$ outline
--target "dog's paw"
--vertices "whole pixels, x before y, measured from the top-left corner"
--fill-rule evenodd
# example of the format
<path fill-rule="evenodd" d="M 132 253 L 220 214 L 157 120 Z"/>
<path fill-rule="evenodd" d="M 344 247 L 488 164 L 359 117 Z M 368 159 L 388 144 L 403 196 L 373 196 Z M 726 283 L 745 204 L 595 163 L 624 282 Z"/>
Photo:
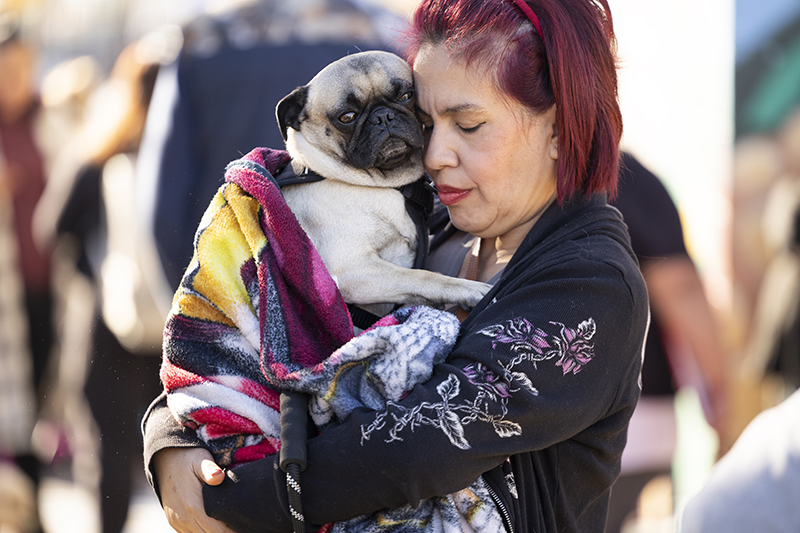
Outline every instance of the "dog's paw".
<path fill-rule="evenodd" d="M 460 280 L 459 286 L 454 298 L 451 303 L 457 304 L 465 309 L 473 309 L 491 289 L 492 285 L 480 282 L 468 280 Z"/>

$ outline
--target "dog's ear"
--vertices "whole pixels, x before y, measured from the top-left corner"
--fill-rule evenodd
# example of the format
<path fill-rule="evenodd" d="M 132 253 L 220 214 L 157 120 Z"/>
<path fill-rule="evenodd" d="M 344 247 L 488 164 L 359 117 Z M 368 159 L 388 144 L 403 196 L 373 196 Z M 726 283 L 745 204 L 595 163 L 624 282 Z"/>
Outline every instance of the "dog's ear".
<path fill-rule="evenodd" d="M 308 86 L 302 86 L 297 88 L 279 102 L 276 108 L 276 114 L 283 140 L 287 140 L 287 129 L 290 127 L 298 131 L 300 130 L 300 117 L 306 104 L 308 92 Z"/>

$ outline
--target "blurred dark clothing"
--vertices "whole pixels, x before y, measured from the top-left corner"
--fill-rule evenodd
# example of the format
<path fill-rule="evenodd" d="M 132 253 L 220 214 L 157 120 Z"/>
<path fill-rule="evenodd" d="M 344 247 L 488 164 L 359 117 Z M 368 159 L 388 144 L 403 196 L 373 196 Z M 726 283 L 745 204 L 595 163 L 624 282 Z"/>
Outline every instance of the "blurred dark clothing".
<path fill-rule="evenodd" d="M 83 390 L 100 433 L 100 467 L 101 520 L 103 533 L 120 533 L 127 519 L 133 487 L 133 473 L 140 464 L 142 445 L 139 429 L 140 418 L 148 402 L 162 390 L 158 377 L 160 353 L 157 347 L 150 353 L 133 354 L 123 346 L 105 324 L 101 312 L 98 308 L 90 325 L 92 331 L 89 373 Z M 76 269 L 89 278 L 99 295 L 101 283 L 101 261 L 106 251 L 106 217 L 102 192 L 103 167 L 89 162 L 77 173 L 67 200 L 57 219 L 57 233 L 59 237 L 70 236 L 77 249 Z"/>
<path fill-rule="evenodd" d="M 122 531 L 128 516 L 135 478 L 141 477 L 140 471 L 143 448 L 139 427 L 144 410 L 152 398 L 162 390 L 158 375 L 161 360 L 157 352 L 150 356 L 134 355 L 124 348 L 102 319 L 93 321 L 93 354 L 84 391 L 101 435 L 101 476 L 100 483 L 102 532 L 107 533 Z"/>
<path fill-rule="evenodd" d="M 689 256 L 684 242 L 682 225 L 678 211 L 661 181 L 630 154 L 624 153 L 620 165 L 620 177 L 617 197 L 611 203 L 621 211 L 627 225 L 631 238 L 632 247 L 641 265 L 645 267 L 648 261 L 656 261 L 662 258 L 679 255 Z M 651 322 L 645 346 L 645 355 L 642 373 L 642 395 L 674 395 L 675 387 L 658 317 L 651 307 Z"/>
<path fill-rule="evenodd" d="M 45 377 L 50 361 L 55 335 L 53 315 L 54 307 L 54 297 L 51 285 L 51 258 L 49 250 L 40 250 L 34 241 L 33 230 L 34 210 L 45 189 L 44 159 L 35 136 L 35 125 L 40 109 L 40 102 L 34 98 L 27 109 L 11 121 L 0 120 L 0 180 L 5 182 L 0 184 L 10 192 L 13 230 L 16 238 L 18 269 L 23 288 L 25 317 L 27 321 L 27 341 L 31 366 L 31 382 L 34 423 L 38 416 L 47 395 L 45 388 Z M 33 453 L 25 453 L 16 457 L 16 462 L 31 479 L 38 491 L 41 474 L 41 463 Z"/>
<path fill-rule="evenodd" d="M 298 86 L 305 84 L 327 64 L 348 54 L 369 49 L 389 49 L 389 32 L 400 25 L 400 19 L 386 11 L 343 0 L 315 2 L 313 9 L 298 3 L 296 9 L 289 2 L 265 1 L 226 17 L 201 17 L 186 28 L 184 49 L 176 63 L 160 71 L 140 156 L 138 182 L 148 200 L 154 234 L 167 279 L 175 291 L 191 258 L 194 233 L 209 202 L 222 182 L 226 164 L 259 146 L 281 149 L 285 146 L 277 124 L 275 109 L 279 101 Z"/>
<path fill-rule="evenodd" d="M 101 220 L 105 217 L 101 193 L 102 166 L 90 164 L 84 166 L 77 174 L 62 210 L 58 215 L 56 226 L 56 232 L 59 237 L 67 235 L 72 237 L 76 255 L 76 269 L 95 283 L 99 283 L 100 275 L 98 263 L 103 251 L 101 247 L 103 242 Z"/>
<path fill-rule="evenodd" d="M 659 318 L 651 303 L 651 320 L 645 344 L 642 372 L 642 396 L 629 428 L 629 443 L 623 458 L 623 472 L 613 485 L 606 527 L 607 533 L 619 533 L 626 520 L 636 509 L 639 496 L 646 483 L 659 476 L 671 474 L 669 461 L 651 449 L 647 442 L 641 442 L 640 432 L 648 429 L 637 429 L 639 416 L 653 424 L 659 433 L 656 439 L 674 440 L 674 416 L 669 404 L 670 420 L 662 418 L 664 402 L 669 403 L 676 391 L 674 375 L 670 365 L 664 334 Z M 623 153 L 620 164 L 620 172 L 617 196 L 611 203 L 620 210 L 628 227 L 632 246 L 643 272 L 655 262 L 667 257 L 688 256 L 683 237 L 683 231 L 678 211 L 663 183 L 631 154 Z M 627 470 L 625 458 L 635 454 L 636 458 L 648 457 L 647 462 Z M 651 398 L 662 405 L 657 408 L 658 415 L 645 404 Z"/>
<path fill-rule="evenodd" d="M 129 324 L 137 322 L 139 309 L 131 304 L 128 288 L 136 286 L 141 272 L 131 269 L 124 252 L 130 249 L 135 256 L 140 248 L 134 212 L 133 180 L 136 156 L 158 64 L 141 60 L 136 53 L 138 43 L 132 43 L 121 52 L 106 83 L 98 88 L 95 97 L 101 106 L 86 116 L 76 143 L 65 148 L 79 155 L 63 178 L 68 186 L 63 204 L 49 214 L 57 240 L 70 242 L 74 250 L 77 277 L 86 277 L 94 293 L 95 307 L 84 326 L 92 333 L 87 352 L 88 374 L 82 389 L 99 432 L 99 503 L 101 531 L 105 533 L 121 533 L 127 520 L 136 469 L 143 445 L 137 433 L 140 415 L 150 397 L 161 389 L 157 376 L 160 362 L 160 344 L 150 344 L 135 352 L 109 328 L 120 323 L 108 319 L 104 311 L 111 308 Z M 156 335 L 163 326 L 162 317 L 156 323 Z"/>

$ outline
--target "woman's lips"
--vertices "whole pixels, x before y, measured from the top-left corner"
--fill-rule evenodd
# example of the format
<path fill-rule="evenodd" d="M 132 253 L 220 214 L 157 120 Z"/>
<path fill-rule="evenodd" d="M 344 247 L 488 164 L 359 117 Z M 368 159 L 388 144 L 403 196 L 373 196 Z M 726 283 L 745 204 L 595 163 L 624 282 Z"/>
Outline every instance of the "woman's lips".
<path fill-rule="evenodd" d="M 437 185 L 436 187 L 438 196 L 441 203 L 446 206 L 452 205 L 458 202 L 470 194 L 471 190 L 465 189 L 459 189 L 442 185 Z"/>

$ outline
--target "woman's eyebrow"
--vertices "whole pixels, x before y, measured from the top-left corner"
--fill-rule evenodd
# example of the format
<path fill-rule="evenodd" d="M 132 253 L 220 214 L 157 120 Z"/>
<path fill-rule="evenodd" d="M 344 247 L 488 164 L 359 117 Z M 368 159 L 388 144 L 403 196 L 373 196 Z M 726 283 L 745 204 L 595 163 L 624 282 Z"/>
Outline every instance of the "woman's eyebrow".
<path fill-rule="evenodd" d="M 471 103 L 465 103 L 452 106 L 447 108 L 440 113 L 441 116 L 447 116 L 456 114 L 467 111 L 471 111 L 480 110 L 481 108 L 479 105 Z"/>
<path fill-rule="evenodd" d="M 447 108 L 437 115 L 444 117 L 454 115 L 462 112 L 475 111 L 483 109 L 480 105 L 472 103 L 464 103 L 462 104 L 458 104 Z M 417 105 L 416 108 L 418 112 L 426 116 L 430 117 L 431 115 L 427 112 L 423 110 Z"/>

